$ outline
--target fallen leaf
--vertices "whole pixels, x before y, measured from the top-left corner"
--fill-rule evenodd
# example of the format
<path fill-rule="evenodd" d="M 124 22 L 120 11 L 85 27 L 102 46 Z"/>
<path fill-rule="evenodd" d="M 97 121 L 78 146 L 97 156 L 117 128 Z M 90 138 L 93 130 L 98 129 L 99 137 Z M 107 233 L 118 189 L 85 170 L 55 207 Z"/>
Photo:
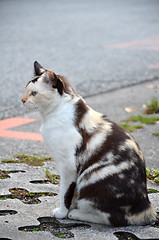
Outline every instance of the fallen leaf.
<path fill-rule="evenodd" d="M 150 89 L 154 89 L 159 88 L 159 85 L 147 85 L 146 88 Z"/>
<path fill-rule="evenodd" d="M 137 111 L 137 108 L 133 107 L 127 107 L 126 106 L 125 111 L 129 113 L 132 112 Z"/>

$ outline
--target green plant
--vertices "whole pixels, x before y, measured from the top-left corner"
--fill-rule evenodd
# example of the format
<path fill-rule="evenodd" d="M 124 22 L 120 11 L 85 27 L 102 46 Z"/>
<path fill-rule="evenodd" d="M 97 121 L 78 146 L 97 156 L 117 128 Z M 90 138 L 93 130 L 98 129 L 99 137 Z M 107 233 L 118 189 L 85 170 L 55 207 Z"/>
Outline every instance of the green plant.
<path fill-rule="evenodd" d="M 153 133 L 152 135 L 157 136 L 159 136 L 159 132 L 155 132 L 157 133 Z"/>
<path fill-rule="evenodd" d="M 56 237 L 61 238 L 65 238 L 63 234 L 59 233 L 56 235 Z"/>
<path fill-rule="evenodd" d="M 159 191 L 155 189 L 147 189 L 147 192 L 150 193 L 158 193 Z"/>
<path fill-rule="evenodd" d="M 41 231 L 39 230 L 41 229 L 34 227 L 32 231 L 34 231 L 32 232 Z"/>
<path fill-rule="evenodd" d="M 124 121 L 127 122 L 140 122 L 146 124 L 155 124 L 158 120 L 159 122 L 159 116 L 151 116 L 151 117 L 140 115 L 134 115 L 130 116 L 127 120 Z"/>
<path fill-rule="evenodd" d="M 16 160 L 12 159 L 4 159 L 0 162 L 5 163 L 24 163 L 30 166 L 43 166 L 45 161 L 52 161 L 51 157 L 45 157 L 47 156 L 41 157 L 42 158 L 36 156 L 24 154 L 16 154 L 15 157 L 17 158 Z"/>
<path fill-rule="evenodd" d="M 138 129 L 144 128 L 143 127 L 143 126 L 139 124 L 137 125 L 133 125 L 126 123 L 119 123 L 119 125 L 125 129 L 130 132 L 133 132 L 137 130 Z"/>
<path fill-rule="evenodd" d="M 48 180 L 52 183 L 55 184 L 59 184 L 60 180 L 60 176 L 58 175 L 52 174 L 48 171 L 50 170 L 45 170 L 44 173 L 45 171 L 45 175 Z"/>
<path fill-rule="evenodd" d="M 156 169 L 150 169 L 146 168 L 146 174 L 148 179 L 154 181 L 155 183 L 159 183 L 159 169 L 154 170 Z"/>
<path fill-rule="evenodd" d="M 146 103 L 146 108 L 144 112 L 146 114 L 148 114 L 159 113 L 159 103 L 157 99 L 155 98 L 153 98 L 147 105 Z"/>

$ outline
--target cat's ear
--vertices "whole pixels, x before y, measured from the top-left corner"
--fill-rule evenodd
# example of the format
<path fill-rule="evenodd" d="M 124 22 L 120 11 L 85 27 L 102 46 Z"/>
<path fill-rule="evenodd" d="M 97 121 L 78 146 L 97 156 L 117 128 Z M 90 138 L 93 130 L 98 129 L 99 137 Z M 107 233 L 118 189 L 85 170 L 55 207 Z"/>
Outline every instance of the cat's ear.
<path fill-rule="evenodd" d="M 60 95 L 64 94 L 63 93 L 64 85 L 62 80 L 53 72 L 52 79 L 51 78 L 52 82 L 52 87 L 57 89 Z"/>
<path fill-rule="evenodd" d="M 45 70 L 45 68 L 40 65 L 36 60 L 34 63 L 34 70 L 35 76 L 40 76 Z"/>

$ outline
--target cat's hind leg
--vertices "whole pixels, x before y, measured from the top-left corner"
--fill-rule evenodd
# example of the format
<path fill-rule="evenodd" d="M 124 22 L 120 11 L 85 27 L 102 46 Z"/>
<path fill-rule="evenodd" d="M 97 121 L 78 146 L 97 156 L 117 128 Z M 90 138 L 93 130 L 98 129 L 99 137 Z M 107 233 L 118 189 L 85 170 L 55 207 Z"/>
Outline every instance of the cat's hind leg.
<path fill-rule="evenodd" d="M 90 213 L 85 212 L 85 213 L 78 209 L 74 209 L 70 211 L 68 215 L 68 218 L 71 219 L 80 221 L 89 222 L 93 223 L 106 224 L 100 216 L 96 214 Z"/>
<path fill-rule="evenodd" d="M 110 215 L 108 213 L 104 213 L 98 210 L 91 206 L 90 202 L 85 200 L 80 200 L 78 204 L 79 209 L 74 209 L 69 212 L 68 217 L 70 219 L 81 221 L 89 222 L 94 223 L 110 225 L 110 223 L 109 219 Z"/>

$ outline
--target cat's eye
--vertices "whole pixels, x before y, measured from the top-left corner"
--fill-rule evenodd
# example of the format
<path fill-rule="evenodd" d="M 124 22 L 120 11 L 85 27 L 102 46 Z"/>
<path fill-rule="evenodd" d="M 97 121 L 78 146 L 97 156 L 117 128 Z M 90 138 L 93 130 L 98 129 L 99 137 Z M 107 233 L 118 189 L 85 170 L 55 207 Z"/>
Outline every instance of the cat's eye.
<path fill-rule="evenodd" d="M 37 92 L 35 91 L 31 91 L 31 95 L 34 96 L 38 95 L 37 94 Z"/>

